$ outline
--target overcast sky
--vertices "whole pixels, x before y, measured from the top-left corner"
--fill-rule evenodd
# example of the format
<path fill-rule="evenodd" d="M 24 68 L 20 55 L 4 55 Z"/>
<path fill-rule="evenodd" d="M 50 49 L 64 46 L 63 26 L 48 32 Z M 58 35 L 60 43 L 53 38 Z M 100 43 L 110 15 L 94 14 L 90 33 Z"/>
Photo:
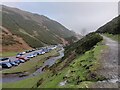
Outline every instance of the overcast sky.
<path fill-rule="evenodd" d="M 94 31 L 98 29 L 98 28 L 114 18 L 114 17 L 118 16 L 118 3 L 116 2 L 15 2 L 7 3 L 2 3 L 8 6 L 15 7 L 16 7 L 23 10 L 29 11 L 35 13 L 37 13 L 41 15 L 44 15 L 50 18 L 59 22 L 63 25 L 69 29 L 81 34 L 82 30 L 86 30 L 88 32 Z"/>

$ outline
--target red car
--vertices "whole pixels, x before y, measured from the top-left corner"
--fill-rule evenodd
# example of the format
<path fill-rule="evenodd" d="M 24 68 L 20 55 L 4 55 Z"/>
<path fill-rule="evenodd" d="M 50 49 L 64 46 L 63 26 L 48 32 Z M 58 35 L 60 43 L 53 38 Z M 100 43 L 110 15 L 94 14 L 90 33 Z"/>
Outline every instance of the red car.
<path fill-rule="evenodd" d="M 27 57 L 20 57 L 17 59 L 21 59 L 27 61 L 30 59 Z"/>

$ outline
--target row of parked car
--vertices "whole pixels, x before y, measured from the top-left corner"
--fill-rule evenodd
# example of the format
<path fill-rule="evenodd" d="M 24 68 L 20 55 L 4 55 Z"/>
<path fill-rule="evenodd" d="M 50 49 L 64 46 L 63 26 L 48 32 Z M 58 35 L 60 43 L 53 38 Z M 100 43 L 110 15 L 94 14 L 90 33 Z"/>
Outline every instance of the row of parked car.
<path fill-rule="evenodd" d="M 52 47 L 52 48 L 37 48 L 37 49 L 27 50 L 27 51 L 21 52 L 16 55 L 16 60 L 13 61 L 13 60 L 10 60 L 10 58 L 2 58 L 0 59 L 1 62 L 0 62 L 0 65 L 2 66 L 2 68 L 11 68 L 12 66 L 18 66 L 20 63 L 23 63 L 31 59 L 30 58 L 36 57 L 37 55 L 42 55 L 50 51 L 50 50 L 55 49 L 55 48 Z M 30 53 L 30 52 L 33 52 L 33 53 L 29 54 L 25 56 L 25 54 Z M 33 51 L 34 51 L 34 52 Z"/>
<path fill-rule="evenodd" d="M 21 63 L 24 63 L 25 61 L 21 59 L 20 59 L 13 61 L 12 61 L 8 58 L 0 58 L 0 64 L 2 67 L 3 68 L 9 68 L 13 66 L 17 66 Z"/>

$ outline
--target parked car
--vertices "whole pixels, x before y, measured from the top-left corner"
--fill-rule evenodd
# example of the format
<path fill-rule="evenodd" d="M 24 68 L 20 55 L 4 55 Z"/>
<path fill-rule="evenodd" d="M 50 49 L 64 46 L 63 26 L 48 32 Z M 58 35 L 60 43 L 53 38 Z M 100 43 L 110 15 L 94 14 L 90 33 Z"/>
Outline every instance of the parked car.
<path fill-rule="evenodd" d="M 17 59 L 21 59 L 26 61 L 30 59 L 29 57 L 20 57 Z"/>
<path fill-rule="evenodd" d="M 20 60 L 13 61 L 16 63 L 19 64 L 21 63 Z"/>
<path fill-rule="evenodd" d="M 29 52 L 32 52 L 32 50 L 29 50 Z"/>
<path fill-rule="evenodd" d="M 24 60 L 19 59 L 20 63 L 24 63 L 26 61 Z"/>
<path fill-rule="evenodd" d="M 44 50 L 43 52 L 42 50 L 41 54 L 45 54 Z"/>
<path fill-rule="evenodd" d="M 16 58 L 18 58 L 22 56 L 23 55 L 17 54 Z"/>
<path fill-rule="evenodd" d="M 39 53 L 38 51 L 39 55 L 40 55 L 44 54 L 43 53 L 41 50 Z"/>
<path fill-rule="evenodd" d="M 46 53 L 49 52 L 49 49 L 44 49 L 44 53 L 45 51 Z"/>
<path fill-rule="evenodd" d="M 11 60 L 8 58 L 0 58 L 0 61 Z"/>
<path fill-rule="evenodd" d="M 13 62 L 15 61 L 10 61 L 12 62 L 8 62 L 13 66 L 18 66 L 18 63 Z"/>
<path fill-rule="evenodd" d="M 32 51 L 35 51 L 35 49 L 32 49 Z"/>
<path fill-rule="evenodd" d="M 24 60 L 30 60 L 30 58 L 26 56 L 25 58 L 24 56 Z"/>
<path fill-rule="evenodd" d="M 35 58 L 38 54 L 38 52 L 34 52 L 33 55 Z"/>
<path fill-rule="evenodd" d="M 1 63 L 0 66 L 1 64 L 2 68 L 11 68 L 13 66 L 8 62 L 4 62 L 6 63 Z"/>
<path fill-rule="evenodd" d="M 20 52 L 24 55 L 26 52 Z"/>
<path fill-rule="evenodd" d="M 28 53 L 31 51 L 29 50 L 24 51 L 27 53 Z"/>
<path fill-rule="evenodd" d="M 29 58 L 33 58 L 34 57 L 32 53 L 31 55 L 26 56 Z"/>

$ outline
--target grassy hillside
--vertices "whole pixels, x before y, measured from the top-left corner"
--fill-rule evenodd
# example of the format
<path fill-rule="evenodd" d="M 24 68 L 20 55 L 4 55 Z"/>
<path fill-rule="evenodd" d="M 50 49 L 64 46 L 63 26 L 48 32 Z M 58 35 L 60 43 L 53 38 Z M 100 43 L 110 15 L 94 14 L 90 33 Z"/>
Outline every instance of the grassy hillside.
<path fill-rule="evenodd" d="M 25 40 L 25 42 L 29 44 L 29 46 L 34 47 L 38 47 L 43 46 L 47 44 L 55 44 L 62 43 L 61 37 L 63 39 L 73 36 L 75 36 L 75 33 L 69 30 L 59 23 L 55 21 L 50 19 L 45 16 L 32 13 L 20 10 L 16 8 L 6 7 L 7 6 L 2 6 L 2 12 L 1 11 L 0 13 L 2 13 L 2 22 L 2 26 L 6 28 L 14 35 L 21 37 Z"/>
<path fill-rule="evenodd" d="M 38 76 L 36 76 L 32 78 L 30 78 L 23 80 L 15 82 L 7 83 L 3 83 L 3 88 L 88 88 L 90 84 L 94 83 L 95 82 L 100 80 L 104 80 L 105 78 L 99 75 L 97 75 L 96 71 L 99 67 L 100 66 L 99 61 L 100 56 L 102 52 L 101 51 L 101 50 L 105 50 L 106 46 L 102 44 L 104 42 L 100 42 L 99 44 L 98 42 L 96 46 L 95 44 L 95 48 L 90 50 L 79 56 L 79 55 L 74 59 L 73 59 L 71 63 L 70 63 L 65 67 L 63 69 L 59 70 L 62 66 L 62 65 L 66 63 L 67 62 L 62 62 L 58 67 L 58 64 L 54 64 L 54 66 L 48 69 L 46 69 L 45 73 Z M 63 82 L 66 81 L 65 85 L 60 85 L 61 82 Z"/>
<path fill-rule="evenodd" d="M 32 49 L 22 38 L 12 34 L 9 30 L 3 27 L 0 27 L 1 33 L 0 32 L 1 38 L 0 39 L 2 42 L 1 41 L 2 51 L 1 49 L 0 53 L 2 53 L 2 56 L 6 56 L 13 55 L 18 52 L 21 51 L 29 49 Z"/>
<path fill-rule="evenodd" d="M 65 52 L 65 56 L 59 61 L 54 65 L 51 67 L 51 71 L 52 70 L 54 74 L 58 72 L 59 71 L 64 70 L 64 68 L 68 67 L 71 63 L 72 62 L 78 57 L 82 55 L 88 51 L 88 50 L 93 49 L 96 44 L 102 40 L 102 38 L 99 34 L 93 33 L 91 33 L 87 35 L 77 42 L 67 47 L 66 46 Z M 89 57 L 88 59 L 90 59 Z"/>
<path fill-rule="evenodd" d="M 104 35 L 116 41 L 120 42 L 120 34 L 112 35 L 114 34 L 104 33 Z"/>
<path fill-rule="evenodd" d="M 98 42 L 102 40 L 102 38 L 99 34 L 92 32 L 94 33 L 90 33 L 84 37 L 80 40 L 76 42 L 65 48 L 65 57 L 64 58 L 68 57 L 69 55 L 73 54 L 73 51 L 75 54 L 79 54 L 80 55 L 84 53 L 92 48 L 94 48 L 92 47 L 98 43 Z"/>
<path fill-rule="evenodd" d="M 101 33 L 108 37 L 109 37 L 119 42 L 120 42 L 120 14 L 119 16 L 115 18 L 103 26 L 101 27 L 96 31 L 97 33 Z"/>
<path fill-rule="evenodd" d="M 120 28 L 120 14 L 119 16 L 115 18 L 103 26 L 99 28 L 96 32 L 100 33 L 104 33 L 115 34 L 113 35 L 117 34 L 120 34 L 119 30 Z"/>

